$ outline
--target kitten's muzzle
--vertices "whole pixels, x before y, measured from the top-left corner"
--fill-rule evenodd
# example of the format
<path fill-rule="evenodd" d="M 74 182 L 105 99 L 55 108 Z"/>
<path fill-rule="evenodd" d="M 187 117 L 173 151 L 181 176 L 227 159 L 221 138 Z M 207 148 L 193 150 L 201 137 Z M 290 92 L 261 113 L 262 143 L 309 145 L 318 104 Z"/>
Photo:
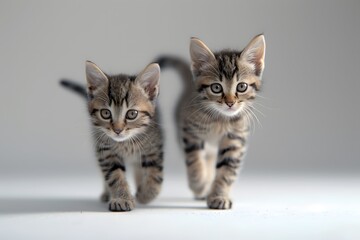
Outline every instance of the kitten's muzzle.
<path fill-rule="evenodd" d="M 230 107 L 230 108 L 236 103 L 234 102 L 226 102 L 226 105 Z"/>
<path fill-rule="evenodd" d="M 117 128 L 113 128 L 113 130 L 118 136 L 123 130 L 124 129 Z"/>

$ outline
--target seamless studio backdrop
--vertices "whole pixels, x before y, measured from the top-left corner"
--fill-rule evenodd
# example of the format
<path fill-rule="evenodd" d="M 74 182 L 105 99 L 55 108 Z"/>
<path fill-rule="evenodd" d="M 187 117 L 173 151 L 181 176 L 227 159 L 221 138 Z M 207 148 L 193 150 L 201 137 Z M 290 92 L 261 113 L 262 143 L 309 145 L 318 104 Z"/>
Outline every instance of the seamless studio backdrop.
<path fill-rule="evenodd" d="M 84 1 L 0 0 L 0 65 L 1 75 L 0 100 L 0 239 L 126 239 L 193 239 L 359 239 L 360 195 L 359 191 L 360 155 L 360 80 L 360 0 L 335 1 L 329 0 L 310 1 L 260 0 L 184 1 Z M 262 89 L 255 112 L 259 120 L 253 128 L 243 169 L 232 191 L 233 209 L 229 211 L 207 211 L 205 202 L 194 201 L 187 185 L 184 158 L 176 139 L 173 110 L 182 90 L 181 78 L 171 68 L 162 72 L 159 102 L 166 139 L 163 189 L 158 199 L 146 206 L 138 205 L 131 213 L 110 213 L 99 199 L 102 188 L 102 179 L 94 153 L 86 104 L 80 97 L 60 87 L 59 79 L 66 78 L 85 84 L 85 60 L 92 60 L 108 74 L 126 73 L 136 74 L 161 54 L 171 54 L 189 60 L 189 41 L 192 36 L 201 38 L 212 51 L 228 48 L 241 50 L 258 33 L 264 33 L 267 46 Z"/>
<path fill-rule="evenodd" d="M 2 1 L 0 9 L 1 53 L 0 59 L 1 73 L 0 103 L 1 113 L 0 176 L 27 176 L 31 177 L 99 175 L 92 147 L 90 128 L 85 102 L 77 96 L 61 88 L 58 83 L 59 78 L 66 77 L 85 84 L 84 61 L 91 60 L 98 64 L 106 73 L 136 73 L 161 54 L 174 54 L 189 60 L 189 40 L 192 35 L 200 38 L 213 50 L 227 48 L 242 49 L 252 37 L 260 33 L 265 33 L 267 46 L 264 82 L 256 114 L 260 121 L 252 132 L 249 148 L 242 174 L 325 174 L 338 175 L 359 173 L 360 167 L 360 136 L 359 90 L 360 84 L 359 11 L 360 5 L 358 1 L 304 1 L 126 1 L 90 2 L 86 1 Z M 165 160 L 165 175 L 185 177 L 184 161 L 176 139 L 173 118 L 173 109 L 182 90 L 181 79 L 171 69 L 162 72 L 161 81 L 160 105 L 166 137 Z"/>

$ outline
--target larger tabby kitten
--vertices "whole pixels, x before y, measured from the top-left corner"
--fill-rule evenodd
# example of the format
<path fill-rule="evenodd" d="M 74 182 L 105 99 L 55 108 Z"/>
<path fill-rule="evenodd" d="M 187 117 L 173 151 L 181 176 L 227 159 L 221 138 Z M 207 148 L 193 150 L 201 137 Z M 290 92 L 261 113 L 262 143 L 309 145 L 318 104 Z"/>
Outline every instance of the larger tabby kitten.
<path fill-rule="evenodd" d="M 184 145 L 189 185 L 196 198 L 202 199 L 207 197 L 207 206 L 212 209 L 228 209 L 232 207 L 232 202 L 229 197 L 229 192 L 238 172 L 246 150 L 246 145 L 250 124 L 249 119 L 250 107 L 255 98 L 261 84 L 261 79 L 264 68 L 265 48 L 265 40 L 263 35 L 258 35 L 241 51 L 232 51 L 228 50 L 213 53 L 203 42 L 196 38 L 192 38 L 190 46 L 191 62 L 191 69 L 182 61 L 176 58 L 166 57 L 159 59 L 161 67 L 171 65 L 180 70 L 187 86 L 177 109 L 177 119 L 179 127 L 179 134 Z"/>
<path fill-rule="evenodd" d="M 132 161 L 135 165 L 135 175 L 137 188 L 136 199 L 141 203 L 148 203 L 158 195 L 163 179 L 163 168 L 162 133 L 158 123 L 158 119 L 156 107 L 156 101 L 159 91 L 160 67 L 156 64 L 150 64 L 137 76 L 121 75 L 110 76 L 106 74 L 92 62 L 88 61 L 86 67 L 87 90 L 80 85 L 67 81 L 61 81 L 63 85 L 85 96 L 88 102 L 88 108 L 94 132 L 95 147 L 99 165 L 104 176 L 105 188 L 102 198 L 103 201 L 109 201 L 109 211 L 129 211 L 134 208 L 135 202 L 125 177 L 126 164 Z"/>

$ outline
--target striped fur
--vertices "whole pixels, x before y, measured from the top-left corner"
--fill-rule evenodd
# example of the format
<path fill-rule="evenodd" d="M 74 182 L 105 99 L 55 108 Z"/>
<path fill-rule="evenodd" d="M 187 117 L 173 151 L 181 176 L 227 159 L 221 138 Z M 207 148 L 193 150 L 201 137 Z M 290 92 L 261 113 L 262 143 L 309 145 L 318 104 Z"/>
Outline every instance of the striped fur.
<path fill-rule="evenodd" d="M 147 203 L 154 199 L 159 193 L 163 179 L 163 147 L 162 132 L 158 124 L 159 120 L 156 108 L 156 99 L 158 95 L 160 69 L 157 64 L 151 64 L 137 76 L 121 75 L 109 76 L 104 73 L 92 62 L 86 62 L 88 109 L 92 125 L 98 163 L 104 177 L 105 190 L 101 197 L 102 201 L 109 202 L 109 211 L 131 211 L 135 205 L 135 201 L 130 191 L 125 175 L 127 164 L 133 163 L 135 167 L 135 176 L 137 188 L 136 198 L 139 203 Z M 62 85 L 84 96 L 86 89 L 75 83 L 63 79 Z M 129 118 L 129 112 L 137 111 L 136 119 Z"/>
<path fill-rule="evenodd" d="M 243 51 L 223 51 L 215 53 L 211 52 L 207 46 L 198 39 L 192 38 L 190 47 L 192 72 L 194 77 L 193 82 L 190 76 L 186 78 L 186 91 L 179 102 L 176 115 L 179 129 L 179 134 L 184 149 L 189 185 L 196 198 L 201 199 L 206 198 L 208 207 L 212 209 L 228 209 L 232 207 L 232 203 L 229 197 L 229 191 L 236 177 L 246 151 L 246 143 L 249 132 L 251 113 L 251 105 L 260 89 L 262 73 L 264 68 L 265 46 L 264 36 L 260 35 L 253 39 Z M 179 70 L 183 76 L 188 76 L 190 71 L 184 68 L 182 61 L 172 57 L 163 57 L 159 59 L 161 67 L 170 65 Z M 246 91 L 237 91 L 240 83 L 247 86 Z M 212 89 L 217 90 L 221 85 L 221 91 L 215 93 Z"/>

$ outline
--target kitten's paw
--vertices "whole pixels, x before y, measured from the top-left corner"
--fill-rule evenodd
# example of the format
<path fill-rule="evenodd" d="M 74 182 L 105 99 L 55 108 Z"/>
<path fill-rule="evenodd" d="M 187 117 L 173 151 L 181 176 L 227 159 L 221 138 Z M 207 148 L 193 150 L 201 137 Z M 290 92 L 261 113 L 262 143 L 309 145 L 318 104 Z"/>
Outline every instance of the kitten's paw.
<path fill-rule="evenodd" d="M 213 197 L 209 196 L 207 199 L 207 204 L 210 209 L 231 209 L 232 205 L 232 201 L 228 198 L 223 196 L 217 196 Z"/>
<path fill-rule="evenodd" d="M 195 199 L 198 200 L 205 200 L 207 196 L 210 189 L 207 183 L 201 183 L 203 184 L 196 183 L 198 184 L 190 184 L 190 187 L 194 194 Z"/>
<path fill-rule="evenodd" d="M 103 202 L 108 202 L 110 198 L 110 196 L 108 192 L 103 192 L 100 197 L 100 200 Z"/>
<path fill-rule="evenodd" d="M 133 199 L 129 199 L 115 198 L 116 199 L 111 199 L 109 203 L 109 210 L 112 211 L 130 211 L 135 208 L 135 203 Z"/>
<path fill-rule="evenodd" d="M 148 186 L 144 187 L 145 186 L 139 186 L 136 194 L 136 198 L 139 203 L 146 204 L 150 202 L 159 194 L 160 190 L 160 186 L 151 186 L 153 187 Z"/>

